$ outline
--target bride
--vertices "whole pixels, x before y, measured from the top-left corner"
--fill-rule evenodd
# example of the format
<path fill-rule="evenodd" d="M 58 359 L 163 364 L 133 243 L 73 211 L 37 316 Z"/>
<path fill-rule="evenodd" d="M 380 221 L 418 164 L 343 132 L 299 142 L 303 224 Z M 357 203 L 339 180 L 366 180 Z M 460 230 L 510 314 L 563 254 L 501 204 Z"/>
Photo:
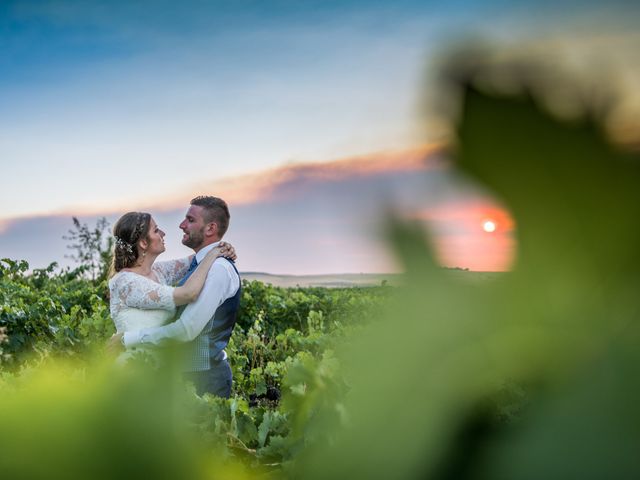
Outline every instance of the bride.
<path fill-rule="evenodd" d="M 158 226 L 149 213 L 137 212 L 129 212 L 122 216 L 116 223 L 113 230 L 115 242 L 109 282 L 110 298 L 110 312 L 118 334 L 163 325 L 174 317 L 177 306 L 184 305 L 193 301 L 197 298 L 205 282 L 209 268 L 217 257 L 224 256 L 235 260 L 236 256 L 232 246 L 223 242 L 208 253 L 191 274 L 186 281 L 181 281 L 190 271 L 194 255 L 180 259 L 156 262 L 156 258 L 165 251 L 164 238 L 165 234 Z"/>

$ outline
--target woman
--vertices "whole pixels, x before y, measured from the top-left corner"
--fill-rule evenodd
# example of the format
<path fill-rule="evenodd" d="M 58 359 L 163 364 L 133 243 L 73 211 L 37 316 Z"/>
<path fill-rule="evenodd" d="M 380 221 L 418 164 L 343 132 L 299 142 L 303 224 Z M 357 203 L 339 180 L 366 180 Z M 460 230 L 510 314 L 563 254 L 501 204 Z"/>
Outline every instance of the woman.
<path fill-rule="evenodd" d="M 175 260 L 155 262 L 158 255 L 165 251 L 164 238 L 165 234 L 158 226 L 149 213 L 129 212 L 122 216 L 116 223 L 113 230 L 115 241 L 111 274 L 109 281 L 110 297 L 110 312 L 118 333 L 163 325 L 175 315 L 176 307 L 194 301 L 198 296 L 203 286 L 209 269 L 217 257 L 225 256 L 235 260 L 236 256 L 233 247 L 223 242 L 208 253 L 189 277 L 182 285 L 174 287 L 188 272 L 193 256 Z"/>

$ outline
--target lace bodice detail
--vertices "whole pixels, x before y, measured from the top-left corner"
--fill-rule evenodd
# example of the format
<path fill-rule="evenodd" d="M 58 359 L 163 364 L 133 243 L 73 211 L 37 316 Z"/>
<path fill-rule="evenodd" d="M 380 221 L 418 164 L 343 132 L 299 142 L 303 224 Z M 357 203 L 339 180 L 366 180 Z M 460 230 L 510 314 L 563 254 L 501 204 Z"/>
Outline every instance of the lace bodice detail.
<path fill-rule="evenodd" d="M 155 275 L 157 282 L 136 273 L 125 271 L 120 271 L 109 280 L 110 298 L 110 313 L 116 327 L 117 332 L 134 331 L 163 325 L 173 318 L 176 308 L 173 298 L 173 285 L 185 275 L 188 270 L 192 257 L 180 259 L 154 263 L 152 270 Z"/>
<path fill-rule="evenodd" d="M 117 331 L 121 332 L 162 325 L 175 314 L 175 304 L 173 300 L 173 287 L 155 282 L 152 280 L 132 272 L 119 272 L 109 281 L 110 291 L 110 312 Z"/>

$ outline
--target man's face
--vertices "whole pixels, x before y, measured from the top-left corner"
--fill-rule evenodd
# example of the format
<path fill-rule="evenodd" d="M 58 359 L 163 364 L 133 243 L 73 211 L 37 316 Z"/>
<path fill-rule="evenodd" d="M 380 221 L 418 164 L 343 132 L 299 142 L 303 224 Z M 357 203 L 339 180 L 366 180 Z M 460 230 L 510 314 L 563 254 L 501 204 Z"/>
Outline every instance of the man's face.
<path fill-rule="evenodd" d="M 204 220 L 203 213 L 203 207 L 195 205 L 191 205 L 179 227 L 184 233 L 182 240 L 182 244 L 195 250 L 201 248 L 205 240 L 205 229 L 207 225 Z"/>

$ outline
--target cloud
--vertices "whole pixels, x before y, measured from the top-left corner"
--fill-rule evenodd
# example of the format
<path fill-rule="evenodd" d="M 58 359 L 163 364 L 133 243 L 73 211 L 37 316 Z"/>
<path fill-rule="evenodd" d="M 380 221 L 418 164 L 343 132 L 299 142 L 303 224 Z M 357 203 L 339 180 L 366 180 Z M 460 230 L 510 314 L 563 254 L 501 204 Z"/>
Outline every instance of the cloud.
<path fill-rule="evenodd" d="M 1 220 L 0 218 L 0 235 L 7 231 L 9 229 L 11 225 L 11 221 L 9 220 Z"/>
<path fill-rule="evenodd" d="M 160 200 L 154 200 L 144 204 L 149 208 L 169 209 L 184 205 L 198 192 L 202 194 L 213 194 L 225 199 L 230 205 L 249 205 L 257 203 L 287 201 L 308 193 L 314 186 L 357 181 L 373 181 L 377 178 L 388 176 L 387 181 L 398 174 L 418 172 L 445 170 L 448 164 L 439 145 L 435 144 L 415 148 L 369 154 L 323 162 L 294 163 L 252 174 L 221 179 L 196 182 Z"/>
<path fill-rule="evenodd" d="M 67 264 L 69 260 L 64 257 L 70 253 L 66 248 L 66 243 L 62 238 L 68 231 L 72 224 L 69 217 L 51 215 L 53 216 L 32 217 L 17 219 L 5 220 L 0 223 L 0 258 L 27 259 L 32 267 L 45 267 L 50 263 L 56 261 L 62 264 Z"/>
<path fill-rule="evenodd" d="M 148 206 L 133 205 L 116 214 L 104 213 L 112 223 L 126 210 L 149 210 L 167 234 L 166 258 L 179 257 L 190 252 L 179 243 L 180 234 L 178 227 L 190 198 L 199 194 L 213 194 L 228 200 L 232 217 L 227 239 L 235 245 L 240 255 L 239 266 L 241 270 L 288 274 L 387 272 L 399 269 L 380 235 L 386 213 L 390 208 L 407 219 L 418 219 L 431 229 L 439 258 L 444 265 L 484 270 L 504 269 L 510 263 L 500 256 L 500 249 L 512 249 L 504 234 L 513 227 L 503 209 L 478 188 L 463 181 L 454 174 L 441 147 L 431 146 L 411 150 L 378 153 L 328 162 L 288 165 L 253 175 L 218 181 L 202 182 L 188 191 Z M 68 264 L 63 236 L 71 225 L 70 216 L 59 216 L 13 219 L 0 235 L 1 256 L 28 259 L 35 266 L 43 266 L 54 260 Z M 492 238 L 470 225 L 489 215 L 498 223 L 499 230 Z M 80 219 L 92 224 L 96 215 Z"/>

